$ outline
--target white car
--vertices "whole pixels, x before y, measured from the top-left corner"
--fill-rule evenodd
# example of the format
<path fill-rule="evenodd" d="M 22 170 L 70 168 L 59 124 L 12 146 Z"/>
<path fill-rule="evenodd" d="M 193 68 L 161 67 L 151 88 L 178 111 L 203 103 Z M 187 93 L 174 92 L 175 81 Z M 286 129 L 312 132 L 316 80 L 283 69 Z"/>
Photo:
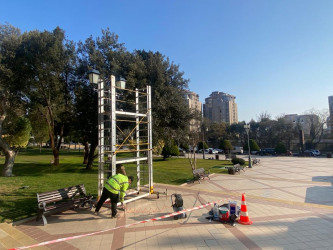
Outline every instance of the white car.
<path fill-rule="evenodd" d="M 320 154 L 321 154 L 319 150 L 312 149 L 310 150 L 305 150 L 304 153 L 309 154 L 313 156 L 320 156 Z"/>
<path fill-rule="evenodd" d="M 222 154 L 223 152 L 223 150 L 221 149 L 215 148 L 217 149 L 213 149 L 216 150 L 218 154 Z"/>
<path fill-rule="evenodd" d="M 244 147 L 236 146 L 232 148 L 234 149 L 230 151 L 232 152 L 230 153 L 237 154 L 243 154 L 244 153 L 243 148 Z"/>
<path fill-rule="evenodd" d="M 208 150 L 209 154 L 218 154 L 218 151 L 216 149 L 210 148 Z"/>

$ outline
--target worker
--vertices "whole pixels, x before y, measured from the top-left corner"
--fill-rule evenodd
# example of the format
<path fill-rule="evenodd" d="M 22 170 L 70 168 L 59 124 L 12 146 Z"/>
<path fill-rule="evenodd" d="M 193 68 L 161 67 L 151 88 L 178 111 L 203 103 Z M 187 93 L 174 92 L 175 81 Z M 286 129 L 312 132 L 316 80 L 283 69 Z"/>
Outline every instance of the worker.
<path fill-rule="evenodd" d="M 127 190 L 129 186 L 133 181 L 133 177 L 131 176 L 128 177 L 120 173 L 118 173 L 107 180 L 103 189 L 103 191 L 101 196 L 96 206 L 95 210 L 95 214 L 98 214 L 101 207 L 104 203 L 107 198 L 110 198 L 111 204 L 111 218 L 115 218 L 117 213 L 117 205 L 118 201 L 120 201 L 123 208 L 125 209 L 124 202 L 125 191 Z"/>

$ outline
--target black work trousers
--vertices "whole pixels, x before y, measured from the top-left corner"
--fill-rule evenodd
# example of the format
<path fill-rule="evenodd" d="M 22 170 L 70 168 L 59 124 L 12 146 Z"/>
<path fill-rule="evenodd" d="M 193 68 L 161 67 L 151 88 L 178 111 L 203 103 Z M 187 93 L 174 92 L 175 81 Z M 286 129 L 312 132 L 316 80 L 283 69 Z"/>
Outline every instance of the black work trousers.
<path fill-rule="evenodd" d="M 95 212 L 98 212 L 100 209 L 102 205 L 103 205 L 107 198 L 110 198 L 111 204 L 111 216 L 114 217 L 116 216 L 117 212 L 117 204 L 119 200 L 119 194 L 116 194 L 112 193 L 109 191 L 104 187 L 102 193 L 102 194 L 96 206 Z"/>

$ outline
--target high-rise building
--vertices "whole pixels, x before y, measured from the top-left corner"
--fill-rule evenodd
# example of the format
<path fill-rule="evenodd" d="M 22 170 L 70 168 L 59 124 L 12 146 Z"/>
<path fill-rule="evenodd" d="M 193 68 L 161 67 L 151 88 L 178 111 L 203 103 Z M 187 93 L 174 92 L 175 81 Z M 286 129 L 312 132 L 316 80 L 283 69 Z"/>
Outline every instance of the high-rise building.
<path fill-rule="evenodd" d="M 186 94 L 186 98 L 189 109 L 193 112 L 193 111 L 197 112 L 197 114 L 201 116 L 202 114 L 202 104 L 199 100 L 199 95 L 193 92 L 189 91 L 188 91 L 184 94 Z M 197 119 L 192 119 L 190 122 L 190 131 L 192 132 L 199 131 L 200 127 L 200 121 Z"/>
<path fill-rule="evenodd" d="M 211 93 L 209 97 L 205 99 L 205 103 L 203 109 L 203 113 L 204 117 L 209 119 L 210 121 L 215 122 L 225 122 L 229 124 L 236 123 L 238 123 L 238 112 L 237 105 L 235 101 L 236 97 L 222 92 L 216 91 Z"/>

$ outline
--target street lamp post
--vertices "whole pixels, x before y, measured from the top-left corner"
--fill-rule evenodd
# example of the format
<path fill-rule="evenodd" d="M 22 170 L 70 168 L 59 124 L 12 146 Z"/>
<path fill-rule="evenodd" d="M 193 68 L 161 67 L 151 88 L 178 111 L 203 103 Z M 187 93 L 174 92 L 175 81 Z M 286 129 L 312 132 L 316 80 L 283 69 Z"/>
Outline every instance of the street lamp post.
<path fill-rule="evenodd" d="M 205 159 L 205 153 L 204 140 L 204 136 L 205 132 L 203 129 L 203 140 L 202 145 L 203 155 L 203 159 Z"/>
<path fill-rule="evenodd" d="M 249 139 L 250 125 L 251 124 L 246 124 L 245 123 L 244 128 L 247 134 L 248 140 L 248 150 L 249 154 L 248 159 L 249 157 L 249 168 L 253 168 L 252 167 L 251 152 Z"/>
<path fill-rule="evenodd" d="M 108 103 L 104 102 L 105 99 L 109 97 L 105 96 L 104 81 L 107 80 L 100 77 L 100 71 L 93 69 L 87 72 L 89 78 L 89 82 L 91 83 L 98 94 L 98 179 L 99 183 L 98 196 L 100 196 L 102 191 L 104 179 L 105 149 L 104 131 L 105 131 L 104 115 L 103 114 L 105 110 L 105 105 L 113 105 L 112 102 L 115 102 L 115 98 L 112 96 L 116 93 L 111 87 L 108 93 L 111 97 L 111 99 Z M 110 79 L 110 87 L 114 83 L 115 87 L 122 89 L 126 89 L 126 82 L 124 78 L 120 77 L 117 78 L 111 74 Z M 112 158 L 112 154 L 108 154 L 108 159 L 109 163 L 108 170 L 108 174 L 107 179 L 108 178 L 115 173 L 115 158 Z M 111 146 L 107 146 L 109 150 L 113 151 L 116 143 L 116 137 L 112 136 L 111 142 Z M 116 129 L 111 127 L 111 131 Z"/>
<path fill-rule="evenodd" d="M 208 131 L 208 128 L 207 128 L 203 130 L 203 140 L 202 144 L 203 148 L 203 159 L 205 159 L 205 149 L 204 145 L 205 141 L 204 137 L 205 135 L 205 131 Z"/>

